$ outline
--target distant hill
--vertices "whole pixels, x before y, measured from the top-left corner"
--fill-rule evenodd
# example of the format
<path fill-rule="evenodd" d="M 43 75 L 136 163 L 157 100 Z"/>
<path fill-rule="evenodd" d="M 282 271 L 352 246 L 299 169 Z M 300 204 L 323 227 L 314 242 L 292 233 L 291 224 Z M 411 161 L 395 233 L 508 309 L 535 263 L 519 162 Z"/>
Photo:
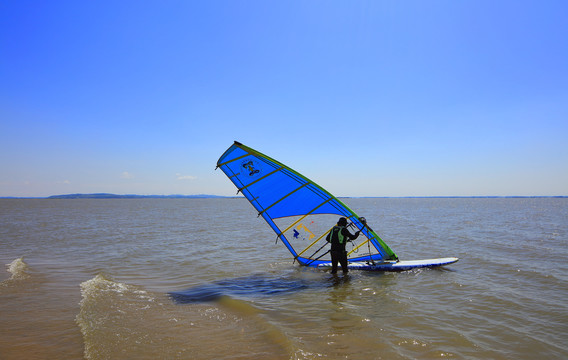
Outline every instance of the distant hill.
<path fill-rule="evenodd" d="M 147 199 L 151 198 L 162 199 L 166 198 L 169 199 L 196 198 L 231 198 L 229 197 L 203 194 L 195 195 L 137 195 L 133 194 L 121 195 L 105 193 L 97 193 L 93 194 L 70 194 L 49 196 L 48 199 Z"/>

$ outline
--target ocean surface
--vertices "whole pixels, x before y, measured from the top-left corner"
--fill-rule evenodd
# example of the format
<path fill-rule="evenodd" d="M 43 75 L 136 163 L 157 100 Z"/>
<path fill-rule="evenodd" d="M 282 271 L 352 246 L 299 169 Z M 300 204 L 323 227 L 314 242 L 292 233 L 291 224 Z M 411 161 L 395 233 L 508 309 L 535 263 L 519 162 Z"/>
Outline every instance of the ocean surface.
<path fill-rule="evenodd" d="M 5 266 L 0 276 L 0 359 L 446 359 L 568 359 L 568 198 L 371 198 L 342 200 L 367 221 L 402 260 L 457 256 L 461 261 L 444 268 L 391 273 L 352 271 L 347 275 L 332 275 L 327 271 L 301 267 L 293 263 L 290 254 L 245 199 L 0 199 L 0 260 Z"/>

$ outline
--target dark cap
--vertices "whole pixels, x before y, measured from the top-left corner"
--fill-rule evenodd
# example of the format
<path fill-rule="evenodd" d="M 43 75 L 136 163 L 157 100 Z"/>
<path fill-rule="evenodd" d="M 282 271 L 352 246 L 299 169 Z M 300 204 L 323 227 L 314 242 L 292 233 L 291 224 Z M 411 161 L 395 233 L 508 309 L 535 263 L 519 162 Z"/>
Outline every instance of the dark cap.
<path fill-rule="evenodd" d="M 341 217 L 338 221 L 338 225 L 342 226 L 346 226 L 347 224 L 347 219 L 345 217 Z"/>

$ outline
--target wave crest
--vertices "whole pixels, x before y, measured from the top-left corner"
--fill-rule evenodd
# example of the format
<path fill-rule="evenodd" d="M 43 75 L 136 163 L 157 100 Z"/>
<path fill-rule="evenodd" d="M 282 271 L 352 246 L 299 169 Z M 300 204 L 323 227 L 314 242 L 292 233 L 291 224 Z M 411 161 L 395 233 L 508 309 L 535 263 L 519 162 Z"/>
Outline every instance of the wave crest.
<path fill-rule="evenodd" d="M 29 278 L 30 276 L 28 272 L 29 268 L 27 264 L 24 262 L 23 257 L 21 257 L 16 259 L 9 264 L 8 265 L 8 270 L 12 275 L 12 279 L 17 280 Z"/>
<path fill-rule="evenodd" d="M 29 266 L 24 262 L 23 257 L 21 257 L 14 260 L 9 264 L 7 264 L 7 271 L 12 274 L 10 278 L 6 280 L 1 283 L 3 285 L 7 285 L 14 282 L 24 280 L 30 277 L 29 270 Z"/>
<path fill-rule="evenodd" d="M 138 324 L 132 325 L 131 322 L 136 322 L 139 317 L 144 318 L 144 312 L 150 310 L 150 305 L 155 303 L 155 298 L 146 291 L 140 289 L 136 286 L 126 284 L 112 280 L 101 274 L 99 274 L 93 278 L 80 284 L 82 299 L 80 303 L 80 311 L 76 318 L 76 322 L 79 326 L 83 335 L 85 348 L 84 353 L 86 359 L 111 358 L 118 358 L 123 349 L 135 346 L 141 336 L 138 332 L 140 327 Z"/>

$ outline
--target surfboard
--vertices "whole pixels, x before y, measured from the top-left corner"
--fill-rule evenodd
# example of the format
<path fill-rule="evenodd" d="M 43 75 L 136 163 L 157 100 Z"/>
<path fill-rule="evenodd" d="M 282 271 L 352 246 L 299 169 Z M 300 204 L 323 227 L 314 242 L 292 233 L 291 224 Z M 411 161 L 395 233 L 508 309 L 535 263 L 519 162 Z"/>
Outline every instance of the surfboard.
<path fill-rule="evenodd" d="M 447 258 L 428 259 L 418 260 L 394 261 L 384 261 L 372 263 L 370 262 L 348 262 L 348 269 L 353 270 L 382 271 L 405 271 L 420 268 L 433 268 L 452 264 L 458 261 L 460 259 L 452 256 Z M 317 268 L 331 268 L 331 262 L 327 262 L 318 264 Z M 339 270 L 342 268 L 339 264 Z"/>

